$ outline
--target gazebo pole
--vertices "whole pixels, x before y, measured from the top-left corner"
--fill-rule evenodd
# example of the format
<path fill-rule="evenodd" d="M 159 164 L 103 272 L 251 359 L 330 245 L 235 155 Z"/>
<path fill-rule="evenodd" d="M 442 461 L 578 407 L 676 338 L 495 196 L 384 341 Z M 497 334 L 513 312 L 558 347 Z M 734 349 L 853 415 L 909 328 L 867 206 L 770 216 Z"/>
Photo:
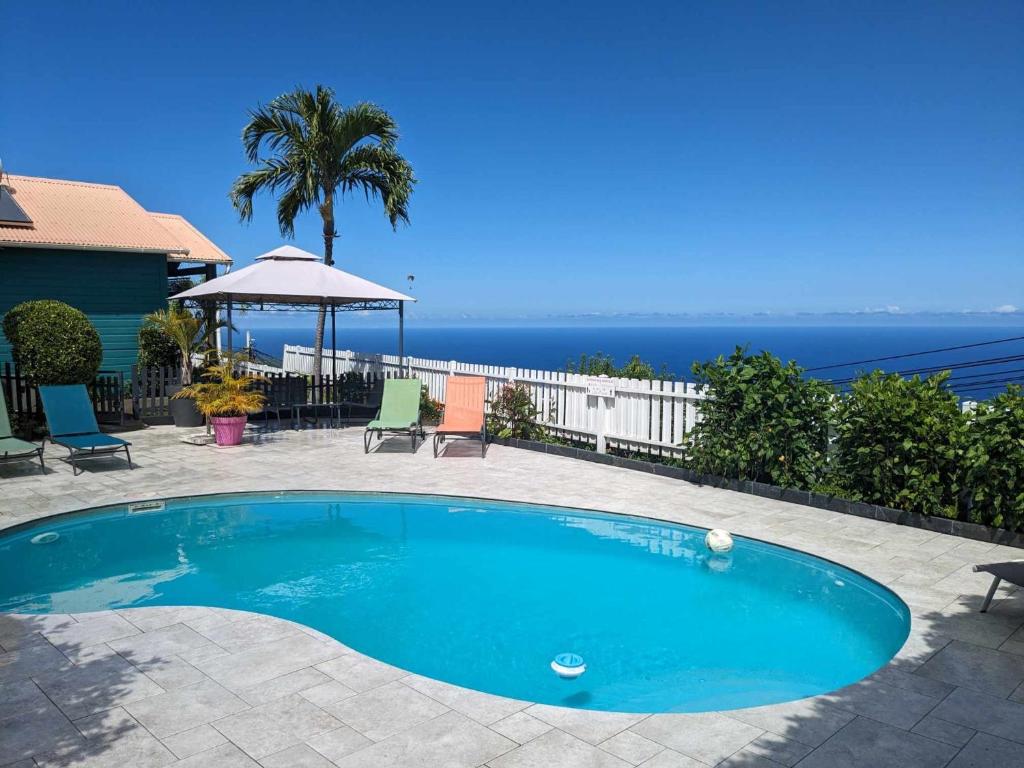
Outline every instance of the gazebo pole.
<path fill-rule="evenodd" d="M 233 361 L 233 351 L 232 328 L 232 299 L 229 295 L 227 302 L 227 351 L 228 359 Z"/>
<path fill-rule="evenodd" d="M 399 338 L 398 343 L 399 365 L 400 373 L 404 367 L 404 301 L 399 300 L 398 304 L 399 320 Z"/>
<path fill-rule="evenodd" d="M 337 395 L 336 378 L 337 374 L 336 367 L 336 313 L 335 315 L 336 307 L 335 302 L 332 298 L 331 305 L 331 335 L 332 357 L 332 366 L 331 389 L 332 389 L 331 400 L 332 404 L 336 402 Z"/>

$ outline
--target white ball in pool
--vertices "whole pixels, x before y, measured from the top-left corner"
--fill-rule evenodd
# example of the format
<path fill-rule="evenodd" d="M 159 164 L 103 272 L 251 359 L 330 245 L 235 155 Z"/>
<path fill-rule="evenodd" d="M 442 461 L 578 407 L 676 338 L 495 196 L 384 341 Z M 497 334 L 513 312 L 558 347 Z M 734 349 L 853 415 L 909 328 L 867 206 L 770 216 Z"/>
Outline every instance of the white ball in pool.
<path fill-rule="evenodd" d="M 731 535 L 726 531 L 722 529 L 713 529 L 708 532 L 705 538 L 705 544 L 707 548 L 714 552 L 729 552 L 733 547 L 733 540 Z"/>

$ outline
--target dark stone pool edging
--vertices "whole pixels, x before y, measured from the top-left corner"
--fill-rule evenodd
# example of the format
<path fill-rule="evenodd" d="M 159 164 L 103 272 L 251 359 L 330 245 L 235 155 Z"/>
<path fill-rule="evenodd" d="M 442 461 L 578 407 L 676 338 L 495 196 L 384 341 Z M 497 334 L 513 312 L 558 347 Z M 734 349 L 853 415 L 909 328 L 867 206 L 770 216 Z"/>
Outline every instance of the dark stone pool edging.
<path fill-rule="evenodd" d="M 694 472 L 690 469 L 612 455 L 575 447 L 521 439 L 491 437 L 491 441 L 500 445 L 629 469 L 685 481 L 802 505 L 962 537 L 968 539 L 1024 549 L 1024 534 L 980 524 L 937 517 L 844 499 L 819 493 L 746 480 L 741 480 Z"/>

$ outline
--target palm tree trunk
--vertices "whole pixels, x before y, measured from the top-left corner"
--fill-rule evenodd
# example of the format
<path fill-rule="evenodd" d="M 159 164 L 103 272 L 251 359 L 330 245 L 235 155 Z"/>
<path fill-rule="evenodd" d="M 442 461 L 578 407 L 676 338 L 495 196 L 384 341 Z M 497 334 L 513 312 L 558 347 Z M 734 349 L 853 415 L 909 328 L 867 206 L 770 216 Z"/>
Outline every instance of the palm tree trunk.
<path fill-rule="evenodd" d="M 323 221 L 324 255 L 324 264 L 328 266 L 333 265 L 333 241 L 336 236 L 334 229 L 333 202 L 333 197 L 328 194 L 320 209 Z M 315 336 L 314 357 L 314 379 L 317 393 L 321 393 L 322 371 L 322 358 L 326 313 L 326 305 L 321 304 L 318 310 Z"/>

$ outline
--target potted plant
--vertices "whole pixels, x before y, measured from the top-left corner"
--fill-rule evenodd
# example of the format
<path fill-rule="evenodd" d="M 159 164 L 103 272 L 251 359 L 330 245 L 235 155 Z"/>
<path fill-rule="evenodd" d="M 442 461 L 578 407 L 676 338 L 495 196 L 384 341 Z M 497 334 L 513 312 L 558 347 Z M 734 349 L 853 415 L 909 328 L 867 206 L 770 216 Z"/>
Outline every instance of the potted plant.
<path fill-rule="evenodd" d="M 264 394 L 253 389 L 253 385 L 265 379 L 248 374 L 236 375 L 233 364 L 229 357 L 224 363 L 212 366 L 202 376 L 205 381 L 191 384 L 172 396 L 172 400 L 179 399 L 191 399 L 202 415 L 208 418 L 212 425 L 217 445 L 226 446 L 240 445 L 249 413 L 259 412 L 264 406 L 266 399 Z"/>
<path fill-rule="evenodd" d="M 140 332 L 140 342 L 145 338 L 149 339 L 148 346 L 153 347 L 154 343 L 151 338 L 155 333 L 163 336 L 174 350 L 174 360 L 180 371 L 180 388 L 185 388 L 193 384 L 194 374 L 194 359 L 204 343 L 206 335 L 206 324 L 202 317 L 180 307 L 172 307 L 166 310 L 159 310 L 146 316 L 143 328 Z M 176 427 L 197 427 L 203 425 L 203 417 L 194 400 L 187 398 L 176 398 L 177 391 L 172 390 L 169 408 L 172 419 Z"/>

